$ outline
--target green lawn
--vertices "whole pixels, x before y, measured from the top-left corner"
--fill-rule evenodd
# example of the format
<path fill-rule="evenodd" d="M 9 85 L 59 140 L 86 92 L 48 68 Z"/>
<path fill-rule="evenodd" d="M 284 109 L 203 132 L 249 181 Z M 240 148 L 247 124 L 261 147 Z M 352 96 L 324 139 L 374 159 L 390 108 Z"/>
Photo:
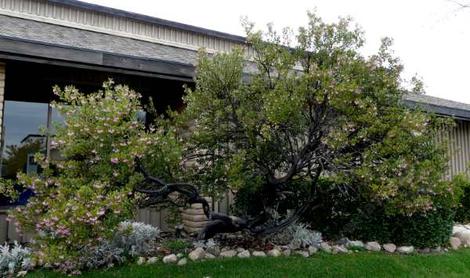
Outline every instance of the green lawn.
<path fill-rule="evenodd" d="M 160 263 L 150 266 L 142 266 L 132 265 L 119 267 L 108 270 L 85 273 L 82 277 L 120 277 L 124 278 L 145 277 L 187 277 L 196 278 L 209 277 L 213 278 L 220 277 L 470 277 L 470 249 L 440 254 L 402 256 L 379 253 L 368 253 L 364 252 L 346 255 L 335 255 L 319 254 L 308 258 L 294 257 L 235 259 L 221 259 L 209 261 L 192 263 L 182 267 L 174 265 L 164 265 Z M 30 278 L 49 277 L 63 277 L 57 273 L 45 272 L 36 272 L 26 276 Z"/>

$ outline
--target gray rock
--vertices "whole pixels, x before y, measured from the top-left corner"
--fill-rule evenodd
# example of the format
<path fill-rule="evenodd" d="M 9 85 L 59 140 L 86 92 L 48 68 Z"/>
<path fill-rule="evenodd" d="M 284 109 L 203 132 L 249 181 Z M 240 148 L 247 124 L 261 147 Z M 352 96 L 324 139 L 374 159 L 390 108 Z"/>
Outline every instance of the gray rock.
<path fill-rule="evenodd" d="M 365 247 L 363 242 L 361 241 L 349 241 L 346 243 L 346 247 L 352 249 L 356 248 L 359 249 L 363 248 Z"/>
<path fill-rule="evenodd" d="M 193 261 L 195 261 L 200 260 L 205 258 L 206 253 L 203 248 L 199 247 L 189 253 L 188 257 Z"/>
<path fill-rule="evenodd" d="M 320 250 L 324 251 L 325 252 L 330 253 L 332 252 L 332 248 L 331 247 L 328 243 L 324 242 L 323 241 L 320 245 Z"/>
<path fill-rule="evenodd" d="M 206 253 L 209 253 L 215 256 L 219 256 L 221 252 L 221 251 L 220 247 L 216 246 L 211 246 L 206 249 Z"/>
<path fill-rule="evenodd" d="M 172 263 L 176 263 L 178 260 L 177 256 L 175 254 L 172 254 L 165 256 L 162 261 L 164 262 L 162 263 L 168 264 Z"/>
<path fill-rule="evenodd" d="M 178 260 L 179 259 L 184 257 L 184 254 L 183 253 L 179 253 L 175 255 L 177 256 Z"/>
<path fill-rule="evenodd" d="M 250 252 L 247 250 L 245 250 L 240 252 L 236 255 L 240 258 L 249 258 L 250 256 Z"/>
<path fill-rule="evenodd" d="M 386 243 L 388 244 L 383 244 L 383 246 L 382 246 L 385 251 L 389 253 L 393 253 L 395 252 L 397 248 L 395 244 L 391 243 Z"/>
<path fill-rule="evenodd" d="M 344 237 L 336 241 L 336 244 L 339 245 L 347 245 L 350 241 L 348 238 Z"/>
<path fill-rule="evenodd" d="M 146 263 L 149 264 L 154 264 L 158 262 L 158 258 L 156 257 L 152 257 L 148 258 L 148 259 Z"/>
<path fill-rule="evenodd" d="M 220 253 L 220 257 L 226 258 L 230 258 L 236 256 L 237 254 L 238 253 L 234 250 L 226 250 L 228 251 L 223 251 Z"/>
<path fill-rule="evenodd" d="M 403 254 L 410 254 L 414 252 L 415 250 L 413 246 L 402 246 L 397 248 L 397 252 Z"/>
<path fill-rule="evenodd" d="M 263 251 L 253 251 L 252 254 L 253 257 L 266 257 L 266 253 Z"/>
<path fill-rule="evenodd" d="M 239 247 L 235 250 L 240 253 L 244 251 L 245 251 L 245 249 L 240 247 Z"/>
<path fill-rule="evenodd" d="M 183 258 L 179 260 L 177 264 L 179 266 L 183 266 L 187 264 L 187 259 L 185 258 Z"/>
<path fill-rule="evenodd" d="M 369 251 L 373 251 L 376 252 L 381 251 L 381 246 L 378 242 L 372 241 L 374 242 L 367 242 L 365 246 L 365 249 Z"/>
<path fill-rule="evenodd" d="M 309 255 L 308 251 L 298 250 L 294 252 L 296 253 L 295 254 L 308 258 L 306 257 L 309 257 Z"/>
<path fill-rule="evenodd" d="M 311 245 L 308 249 L 309 255 L 312 255 L 318 252 L 318 249 L 316 247 L 312 246 Z"/>
<path fill-rule="evenodd" d="M 273 257 L 278 257 L 282 255 L 281 251 L 280 250 L 275 248 L 276 249 L 269 250 L 267 253 L 268 256 Z"/>
<path fill-rule="evenodd" d="M 431 252 L 431 249 L 426 247 L 427 248 L 422 248 L 418 250 L 418 252 L 423 254 L 427 254 Z"/>
<path fill-rule="evenodd" d="M 450 245 L 453 250 L 458 250 L 461 245 L 462 244 L 460 239 L 457 237 L 451 237 L 449 241 Z"/>
<path fill-rule="evenodd" d="M 282 251 L 282 254 L 285 256 L 290 256 L 292 252 L 291 253 L 291 249 L 286 249 Z"/>
<path fill-rule="evenodd" d="M 433 253 L 441 253 L 442 251 L 442 249 L 439 245 L 438 247 L 432 248 L 431 251 Z"/>
<path fill-rule="evenodd" d="M 206 259 L 215 259 L 216 257 L 216 256 L 210 253 L 207 253 L 206 251 L 205 258 Z"/>

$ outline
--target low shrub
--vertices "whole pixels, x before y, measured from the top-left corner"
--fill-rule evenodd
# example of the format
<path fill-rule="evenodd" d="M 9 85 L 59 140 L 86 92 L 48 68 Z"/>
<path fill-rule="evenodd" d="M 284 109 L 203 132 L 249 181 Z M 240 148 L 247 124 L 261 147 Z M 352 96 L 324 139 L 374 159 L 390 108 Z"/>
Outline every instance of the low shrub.
<path fill-rule="evenodd" d="M 271 239 L 274 243 L 281 245 L 288 245 L 294 249 L 305 248 L 311 246 L 315 246 L 315 247 L 319 246 L 322 241 L 322 237 L 321 233 L 309 229 L 305 224 L 297 223 L 292 225 L 278 233 L 274 235 Z"/>
<path fill-rule="evenodd" d="M 170 251 L 170 252 L 175 253 L 180 253 L 185 252 L 185 251 L 193 246 L 192 243 L 185 240 L 179 239 L 175 239 L 177 240 L 168 240 L 163 242 L 162 245 L 162 246 Z"/>
<path fill-rule="evenodd" d="M 6 243 L 2 246 L 0 246 L 0 277 L 12 277 L 16 273 L 29 270 L 32 266 L 31 261 L 31 249 L 23 247 L 15 241 L 14 245 L 11 247 Z"/>
<path fill-rule="evenodd" d="M 322 180 L 322 190 L 318 192 L 316 202 L 323 205 L 313 212 L 307 212 L 304 216 L 303 221 L 320 231 L 330 239 L 337 239 L 343 237 L 368 241 L 374 240 L 384 243 L 391 242 L 401 245 L 412 245 L 416 247 L 433 247 L 447 244 L 451 234 L 457 208 L 464 190 L 468 190 L 468 180 L 462 176 L 457 176 L 451 181 L 442 181 L 440 187 L 448 186 L 450 193 L 443 191 L 433 197 L 433 205 L 428 210 L 411 214 L 404 214 L 394 210 L 390 211 L 388 206 L 381 202 L 375 202 L 366 198 L 367 195 L 360 194 L 349 187 L 345 186 L 342 190 L 338 190 L 339 186 L 329 186 L 330 181 Z M 460 209 L 466 206 L 462 205 Z"/>
<path fill-rule="evenodd" d="M 470 223 L 470 183 L 467 178 L 466 180 L 464 177 L 460 178 L 461 187 L 463 188 L 463 193 L 458 207 L 456 211 L 455 220 L 457 222 L 467 224 L 465 223 Z"/>
<path fill-rule="evenodd" d="M 153 251 L 154 251 L 155 243 L 157 238 L 160 234 L 160 230 L 157 228 L 143 223 L 137 222 L 124 221 L 120 223 L 116 231 L 112 241 L 113 245 L 124 250 L 127 253 L 132 256 L 142 256 L 147 255 Z"/>

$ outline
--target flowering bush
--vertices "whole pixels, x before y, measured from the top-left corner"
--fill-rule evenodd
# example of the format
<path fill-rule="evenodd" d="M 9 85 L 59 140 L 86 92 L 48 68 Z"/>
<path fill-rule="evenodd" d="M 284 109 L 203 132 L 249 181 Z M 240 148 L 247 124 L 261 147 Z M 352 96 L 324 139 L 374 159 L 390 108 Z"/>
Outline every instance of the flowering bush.
<path fill-rule="evenodd" d="M 26 188 L 33 190 L 35 195 L 31 198 L 26 206 L 17 209 L 10 215 L 17 220 L 20 231 L 31 231 L 35 234 L 34 247 L 39 251 L 34 255 L 40 264 L 49 264 L 68 272 L 81 267 L 77 258 L 83 257 L 83 250 L 92 249 L 112 239 L 114 230 L 121 221 L 132 218 L 135 205 L 136 197 L 133 192 L 134 187 L 142 181 L 142 176 L 134 170 L 135 160 L 148 158 L 152 160 L 165 159 L 159 156 L 162 147 L 166 146 L 164 138 L 169 134 L 153 129 L 150 133 L 139 119 L 141 108 L 140 95 L 125 86 L 115 86 L 111 81 L 104 84 L 102 91 L 87 95 L 81 93 L 73 87 L 67 87 L 63 90 L 55 88 L 54 92 L 60 99 L 55 106 L 65 119 L 65 124 L 56 126 L 57 132 L 53 144 L 60 152 L 62 159 L 58 161 L 48 161 L 40 154 L 36 155 L 36 160 L 40 163 L 43 170 L 41 175 L 18 174 L 18 182 Z M 154 231 L 153 235 L 159 234 Z"/>
<path fill-rule="evenodd" d="M 31 257 L 30 259 L 31 251 L 29 248 L 25 248 L 20 245 L 15 241 L 14 246 L 11 248 L 6 242 L 4 246 L 0 246 L 0 276 L 5 277 L 21 271 L 26 271 L 30 269 L 32 265 L 31 264 Z"/>

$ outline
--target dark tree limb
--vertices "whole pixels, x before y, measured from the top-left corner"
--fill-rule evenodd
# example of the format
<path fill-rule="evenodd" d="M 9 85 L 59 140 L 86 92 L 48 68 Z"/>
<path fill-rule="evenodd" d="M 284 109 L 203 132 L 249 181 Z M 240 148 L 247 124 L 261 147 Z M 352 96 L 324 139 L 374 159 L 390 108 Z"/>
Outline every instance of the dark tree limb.
<path fill-rule="evenodd" d="M 167 183 L 160 179 L 152 176 L 145 170 L 140 161 L 136 161 L 136 169 L 144 175 L 144 181 L 134 190 L 147 196 L 144 206 L 152 206 L 164 203 L 170 203 L 174 205 L 181 206 L 198 203 L 202 204 L 204 212 L 208 220 L 207 224 L 197 237 L 200 239 L 209 239 L 219 233 L 232 233 L 240 231 L 247 231 L 257 237 L 262 237 L 279 232 L 295 222 L 309 209 L 315 208 L 309 203 L 304 204 L 291 215 L 282 221 L 277 223 L 267 223 L 268 217 L 266 211 L 260 213 L 260 215 L 254 219 L 249 220 L 239 217 L 212 212 L 206 199 L 201 197 L 195 186 L 187 183 Z M 175 203 L 169 195 L 173 193 L 179 193 L 178 198 L 182 200 L 182 204 Z"/>

